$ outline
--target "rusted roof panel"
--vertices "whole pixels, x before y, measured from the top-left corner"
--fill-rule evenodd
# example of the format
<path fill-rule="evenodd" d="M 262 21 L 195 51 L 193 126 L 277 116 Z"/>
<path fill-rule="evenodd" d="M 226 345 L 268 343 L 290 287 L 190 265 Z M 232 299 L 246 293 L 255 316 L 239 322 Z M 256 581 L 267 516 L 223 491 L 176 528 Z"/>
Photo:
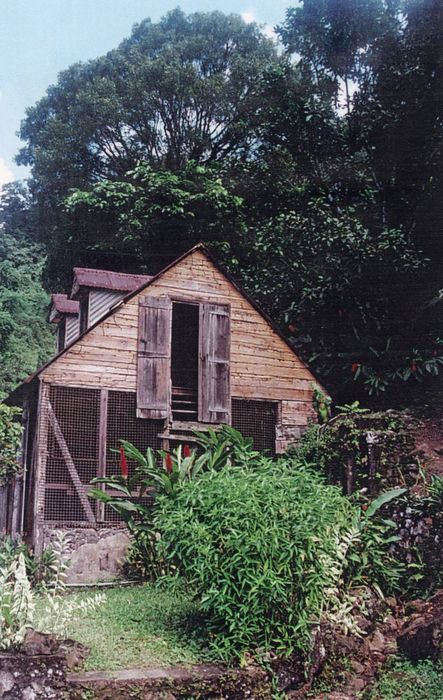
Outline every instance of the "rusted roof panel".
<path fill-rule="evenodd" d="M 61 314 L 79 314 L 79 302 L 74 300 L 68 299 L 67 294 L 55 293 L 51 295 L 52 305 L 55 311 Z"/>
<path fill-rule="evenodd" d="M 151 276 L 134 274 L 121 273 L 112 271 L 97 269 L 74 267 L 74 278 L 72 291 L 71 295 L 75 295 L 81 287 L 89 287 L 114 290 L 128 293 L 134 291 L 151 280 Z"/>

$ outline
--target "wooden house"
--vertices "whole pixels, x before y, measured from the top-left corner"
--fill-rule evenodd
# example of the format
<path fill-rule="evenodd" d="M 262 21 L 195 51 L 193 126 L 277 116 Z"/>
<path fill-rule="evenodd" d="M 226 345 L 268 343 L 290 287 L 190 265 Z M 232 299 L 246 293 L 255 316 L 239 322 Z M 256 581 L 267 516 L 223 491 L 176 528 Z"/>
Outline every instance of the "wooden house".
<path fill-rule="evenodd" d="M 77 552 L 88 547 L 88 557 L 101 561 L 93 576 L 105 578 L 114 570 L 110 562 L 116 549 L 119 523 L 114 512 L 87 497 L 91 478 L 116 472 L 119 463 L 113 450 L 123 437 L 142 450 L 148 447 L 170 449 L 180 443 L 192 443 L 193 431 L 226 422 L 252 438 L 256 448 L 272 454 L 281 453 L 298 438 L 314 414 L 312 408 L 313 376 L 264 314 L 220 267 L 203 245 L 198 245 L 153 277 L 75 268 L 71 295 L 53 295 L 50 320 L 58 325 L 58 355 L 32 375 L 9 396 L 9 402 L 23 405 L 26 430 L 23 445 L 24 476 L 10 500 L 8 530 L 21 533 L 39 551 L 49 544 L 56 530 L 69 530 Z M 77 571 L 79 580 L 85 580 L 85 569 L 92 565 L 82 562 Z"/>

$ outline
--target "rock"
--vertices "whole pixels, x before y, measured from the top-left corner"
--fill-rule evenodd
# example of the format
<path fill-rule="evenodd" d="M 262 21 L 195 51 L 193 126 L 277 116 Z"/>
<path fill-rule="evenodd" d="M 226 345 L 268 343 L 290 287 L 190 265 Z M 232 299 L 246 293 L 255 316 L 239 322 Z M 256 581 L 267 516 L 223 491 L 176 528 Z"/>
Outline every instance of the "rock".
<path fill-rule="evenodd" d="M 364 673 L 365 669 L 365 668 L 361 663 L 356 660 L 351 660 L 350 664 L 354 672 L 360 675 L 360 674 Z"/>
<path fill-rule="evenodd" d="M 6 671 L 0 671 L 0 699 L 4 694 L 12 689 L 14 685 L 14 677 L 10 672 Z"/>
<path fill-rule="evenodd" d="M 372 652 L 376 652 L 381 653 L 384 651 L 386 644 L 386 640 L 383 634 L 379 630 L 375 630 L 371 637 L 367 642 L 368 649 Z"/>
<path fill-rule="evenodd" d="M 28 687 L 22 690 L 22 700 L 33 700 L 37 697 L 36 692 L 30 687 Z"/>
<path fill-rule="evenodd" d="M 114 579 L 121 574 L 121 567 L 125 559 L 128 546 L 130 541 L 126 532 L 122 530 L 114 533 L 97 541 L 83 544 L 76 549 L 71 555 L 70 565 L 67 575 L 67 579 L 69 583 L 92 583 Z"/>
<path fill-rule="evenodd" d="M 59 642 L 52 634 L 44 634 L 31 629 L 29 629 L 26 633 L 26 635 L 23 643 L 22 652 L 28 656 L 43 655 L 51 655 L 57 653 L 59 649 Z"/>
<path fill-rule="evenodd" d="M 438 657 L 443 648 L 443 590 L 439 590 L 427 601 L 420 600 L 412 601 L 408 606 L 408 611 L 412 610 L 413 614 L 405 622 L 397 639 L 399 648 L 413 661 L 426 658 L 434 659 Z"/>
<path fill-rule="evenodd" d="M 62 642 L 60 646 L 60 651 L 64 654 L 66 667 L 70 670 L 80 667 L 88 656 L 90 652 L 88 647 L 74 640 L 67 639 Z"/>
<path fill-rule="evenodd" d="M 354 694 L 356 695 L 362 691 L 366 685 L 368 683 L 362 678 L 354 678 L 349 684 L 346 689 L 351 695 L 351 698 Z"/>
<path fill-rule="evenodd" d="M 399 649 L 414 662 L 426 658 L 437 659 L 443 648 L 443 610 L 435 616 L 417 616 L 413 621 L 406 625 L 397 641 Z"/>

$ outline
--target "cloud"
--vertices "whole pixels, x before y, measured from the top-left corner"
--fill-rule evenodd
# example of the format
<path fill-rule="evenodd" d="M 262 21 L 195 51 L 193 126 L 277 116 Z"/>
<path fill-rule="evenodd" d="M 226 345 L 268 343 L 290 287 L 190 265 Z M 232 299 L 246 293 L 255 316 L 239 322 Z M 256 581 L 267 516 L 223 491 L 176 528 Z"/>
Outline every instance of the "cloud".
<path fill-rule="evenodd" d="M 13 173 L 4 160 L 0 158 L 0 187 L 5 184 L 14 180 L 15 178 Z"/>
<path fill-rule="evenodd" d="M 256 21 L 254 14 L 251 10 L 247 10 L 241 13 L 241 15 L 242 19 L 248 24 Z"/>
<path fill-rule="evenodd" d="M 241 13 L 241 17 L 247 24 L 255 22 L 259 25 L 264 35 L 269 38 L 276 40 L 277 36 L 272 25 L 268 24 L 263 24 L 256 18 L 255 12 L 253 8 L 249 8 Z"/>

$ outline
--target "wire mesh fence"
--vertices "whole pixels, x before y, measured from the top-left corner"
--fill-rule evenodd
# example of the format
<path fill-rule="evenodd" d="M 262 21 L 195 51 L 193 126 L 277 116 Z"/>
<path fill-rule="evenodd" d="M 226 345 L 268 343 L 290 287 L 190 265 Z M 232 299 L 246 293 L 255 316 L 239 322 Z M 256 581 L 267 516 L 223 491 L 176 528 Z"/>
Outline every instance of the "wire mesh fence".
<path fill-rule="evenodd" d="M 111 476 L 119 473 L 119 448 L 121 439 L 131 442 L 143 453 L 149 447 L 156 450 L 161 448 L 164 422 L 160 420 L 149 420 L 136 417 L 136 393 L 110 390 L 107 394 L 106 426 L 100 433 L 101 389 L 94 389 L 52 386 L 49 395 L 51 419 L 48 428 L 47 453 L 44 493 L 44 520 L 78 526 L 95 524 L 99 521 L 105 524 L 116 524 L 121 521 L 119 515 L 107 506 L 101 508 L 94 499 L 88 498 L 89 485 L 93 478 L 103 474 Z M 254 448 L 271 455 L 275 454 L 275 444 L 278 404 L 271 401 L 232 399 L 232 425 L 246 436 L 253 439 Z M 106 441 L 105 464 L 100 464 L 100 437 Z M 129 475 L 133 475 L 136 464 L 133 460 L 128 460 Z M 150 496 L 145 496 L 142 503 L 148 504 L 153 501 Z M 170 449 L 177 445 L 171 441 Z"/>

